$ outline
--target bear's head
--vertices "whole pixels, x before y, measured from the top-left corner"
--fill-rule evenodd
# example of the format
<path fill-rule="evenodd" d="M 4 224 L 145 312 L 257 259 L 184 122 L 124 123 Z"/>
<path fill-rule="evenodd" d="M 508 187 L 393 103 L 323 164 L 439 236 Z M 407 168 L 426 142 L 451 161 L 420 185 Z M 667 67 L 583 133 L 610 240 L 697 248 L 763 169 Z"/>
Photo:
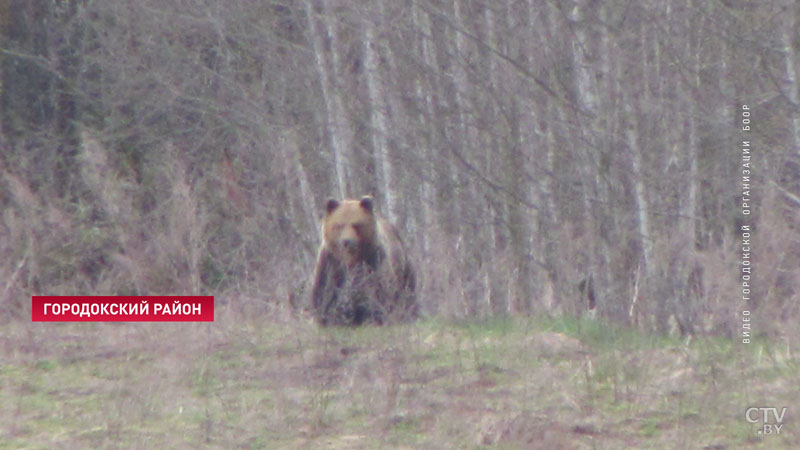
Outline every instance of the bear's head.
<path fill-rule="evenodd" d="M 327 202 L 326 211 L 322 227 L 324 246 L 330 250 L 335 257 L 349 267 L 362 263 L 374 264 L 376 241 L 377 220 L 373 210 L 373 202 L 371 196 L 364 196 L 359 200 L 345 199 L 340 202 L 332 199 Z"/>

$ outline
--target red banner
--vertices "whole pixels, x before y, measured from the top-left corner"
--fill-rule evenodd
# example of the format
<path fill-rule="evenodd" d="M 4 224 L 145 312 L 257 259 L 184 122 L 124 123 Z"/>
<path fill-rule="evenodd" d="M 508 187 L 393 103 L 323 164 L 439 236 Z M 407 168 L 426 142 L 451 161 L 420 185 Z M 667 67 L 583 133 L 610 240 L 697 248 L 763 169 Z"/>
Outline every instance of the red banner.
<path fill-rule="evenodd" d="M 160 322 L 164 321 L 175 322 L 214 322 L 214 296 L 32 296 L 32 321 L 55 322 L 109 321 L 114 322 Z"/>

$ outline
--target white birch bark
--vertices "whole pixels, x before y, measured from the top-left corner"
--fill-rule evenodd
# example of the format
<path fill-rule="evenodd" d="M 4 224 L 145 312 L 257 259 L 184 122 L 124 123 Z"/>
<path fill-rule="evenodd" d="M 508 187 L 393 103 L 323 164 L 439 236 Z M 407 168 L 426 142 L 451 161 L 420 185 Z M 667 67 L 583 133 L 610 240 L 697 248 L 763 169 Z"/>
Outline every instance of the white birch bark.
<path fill-rule="evenodd" d="M 587 60 L 587 54 L 589 54 L 591 45 L 587 31 L 587 26 L 584 22 L 584 5 L 577 1 L 570 13 L 569 18 L 574 25 L 575 37 L 572 41 L 572 51 L 573 63 L 576 71 L 577 87 L 578 95 L 582 109 L 593 114 L 596 112 L 598 102 L 595 83 L 594 83 L 590 66 Z"/>
<path fill-rule="evenodd" d="M 641 244 L 643 265 L 645 275 L 649 275 L 652 263 L 652 247 L 650 223 L 650 206 L 648 198 L 647 187 L 643 165 L 643 149 L 640 144 L 639 137 L 639 130 L 643 130 L 641 111 L 651 104 L 651 94 L 647 86 L 648 77 L 651 71 L 646 56 L 648 44 L 648 36 L 643 25 L 639 28 L 641 59 L 641 80 L 642 98 L 638 99 L 629 95 L 626 107 L 628 122 L 625 134 L 625 139 L 632 156 L 631 160 L 634 192 L 638 222 L 639 239 Z"/>
<path fill-rule="evenodd" d="M 352 153 L 354 139 L 352 126 L 344 106 L 343 90 L 339 82 L 339 73 L 340 63 L 338 53 L 340 46 L 335 26 L 327 0 L 319 0 L 318 6 L 314 7 L 314 2 L 309 2 L 306 6 L 317 72 L 320 82 L 325 110 L 325 123 L 327 130 L 328 142 L 333 158 L 340 198 L 344 198 L 350 193 Z"/>
<path fill-rule="evenodd" d="M 415 30 L 419 30 L 419 37 L 418 50 L 421 54 L 423 64 L 427 67 L 436 67 L 435 49 L 431 42 L 431 21 L 427 14 L 414 3 L 412 9 L 412 20 Z M 436 204 L 431 165 L 423 165 L 424 174 L 421 189 L 423 209 L 423 215 L 422 222 L 423 226 L 429 229 L 437 222 L 436 209 L 432 206 Z M 427 118 L 434 116 L 434 106 L 431 94 L 432 88 L 431 84 L 426 82 L 426 78 L 422 76 L 417 76 L 414 83 L 416 104 L 420 106 L 417 109 L 417 124 L 422 127 L 428 122 Z M 421 144 L 425 144 L 419 149 L 426 161 L 433 161 L 433 139 L 429 137 Z M 431 250 L 430 243 L 426 233 L 420 233 L 422 240 L 421 244 L 424 254 L 430 254 Z M 430 136 L 434 133 L 429 131 L 423 131 L 422 136 Z"/>
<path fill-rule="evenodd" d="M 383 213 L 391 222 L 396 223 L 395 185 L 390 154 L 388 122 L 388 98 L 391 90 L 386 84 L 379 63 L 381 47 L 376 38 L 376 22 L 380 22 L 384 16 L 382 2 L 377 2 L 375 17 L 365 17 L 363 21 L 364 35 L 364 54 L 365 76 L 370 104 L 371 140 L 377 175 L 377 181 L 382 190 L 384 202 Z M 383 56 L 388 65 L 390 56 L 388 49 L 384 48 Z"/>

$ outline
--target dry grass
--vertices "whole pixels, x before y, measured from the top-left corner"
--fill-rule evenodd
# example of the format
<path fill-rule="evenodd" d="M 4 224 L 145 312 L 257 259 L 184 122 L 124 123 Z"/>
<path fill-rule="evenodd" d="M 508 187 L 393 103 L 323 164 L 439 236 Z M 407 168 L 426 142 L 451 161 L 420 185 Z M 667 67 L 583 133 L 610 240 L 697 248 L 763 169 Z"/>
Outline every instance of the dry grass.
<path fill-rule="evenodd" d="M 796 448 L 800 442 L 800 432 L 794 420 L 799 402 L 797 361 L 787 347 L 759 344 L 747 349 L 726 341 L 702 338 L 690 343 L 649 337 L 605 326 L 592 321 L 505 319 L 469 323 L 427 321 L 399 326 L 352 329 L 320 329 L 283 311 L 264 311 L 254 306 L 248 310 L 219 307 L 216 322 L 208 324 L 58 324 L 10 322 L 0 329 L 0 448 L 322 448 L 345 449 L 400 448 L 534 448 L 595 449 L 632 448 Z M 750 405 L 789 407 L 781 437 L 758 438 L 742 412 Z"/>

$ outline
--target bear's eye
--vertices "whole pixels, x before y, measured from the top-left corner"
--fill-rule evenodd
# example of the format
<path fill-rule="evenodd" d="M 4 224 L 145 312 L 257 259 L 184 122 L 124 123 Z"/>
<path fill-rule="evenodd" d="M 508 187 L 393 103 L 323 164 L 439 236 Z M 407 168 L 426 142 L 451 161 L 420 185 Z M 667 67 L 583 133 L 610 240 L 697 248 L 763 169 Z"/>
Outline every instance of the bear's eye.
<path fill-rule="evenodd" d="M 357 223 L 352 225 L 355 232 L 360 235 L 363 229 L 363 224 L 359 224 Z"/>
<path fill-rule="evenodd" d="M 334 227 L 334 231 L 337 232 L 337 233 L 342 231 L 344 227 L 344 224 L 336 224 Z"/>

